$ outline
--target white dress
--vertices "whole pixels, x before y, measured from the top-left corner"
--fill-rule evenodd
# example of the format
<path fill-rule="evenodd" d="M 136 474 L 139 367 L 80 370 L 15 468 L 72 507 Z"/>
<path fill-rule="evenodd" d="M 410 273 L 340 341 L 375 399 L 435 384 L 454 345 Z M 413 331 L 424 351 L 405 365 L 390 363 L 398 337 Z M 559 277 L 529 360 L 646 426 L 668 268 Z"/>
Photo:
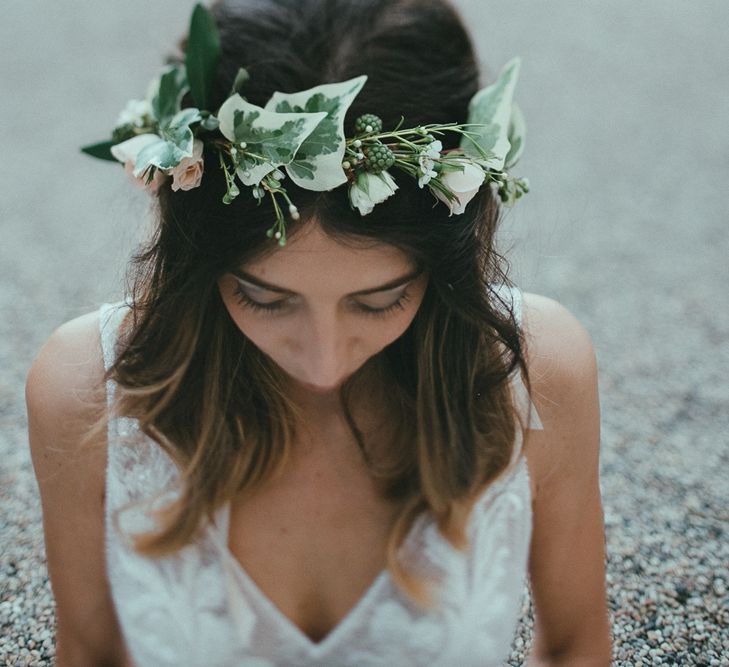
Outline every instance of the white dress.
<path fill-rule="evenodd" d="M 141 433 L 134 420 L 123 418 L 109 421 L 106 481 L 106 560 L 113 601 L 130 655 L 137 667 L 482 667 L 502 665 L 514 636 L 523 597 L 532 518 L 529 478 L 525 457 L 518 458 L 511 472 L 487 489 L 475 504 L 468 527 L 472 549 L 462 554 L 441 537 L 429 515 L 422 515 L 414 524 L 402 548 L 406 559 L 441 576 L 440 606 L 424 613 L 396 588 L 386 570 L 380 574 L 346 617 L 320 642 L 314 642 L 283 615 L 259 589 L 227 547 L 229 504 L 220 509 L 200 540 L 169 557 L 155 560 L 137 555 L 130 547 L 123 531 L 142 532 L 155 526 L 143 509 L 165 503 L 174 493 L 178 470 L 161 448 Z M 121 303 L 101 306 L 101 340 L 106 368 L 112 363 L 117 330 L 128 305 Z M 531 415 L 531 428 L 542 428 L 518 372 L 512 377 L 524 419 Z M 131 501 L 140 501 L 135 507 L 122 512 L 116 525 L 111 514 Z M 520 291 L 512 291 L 518 316 L 521 302 Z M 107 387 L 108 401 L 113 399 L 114 385 L 110 380 Z M 521 446 L 521 435 L 517 429 L 517 453 Z"/>

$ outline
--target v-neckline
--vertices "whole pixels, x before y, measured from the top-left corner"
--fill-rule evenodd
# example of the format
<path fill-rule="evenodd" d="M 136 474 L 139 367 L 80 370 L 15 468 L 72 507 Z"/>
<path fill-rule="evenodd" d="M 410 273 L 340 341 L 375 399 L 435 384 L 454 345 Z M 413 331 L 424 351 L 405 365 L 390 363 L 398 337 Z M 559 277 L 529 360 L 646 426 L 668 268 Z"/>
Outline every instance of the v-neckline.
<path fill-rule="evenodd" d="M 216 514 L 215 527 L 216 540 L 224 556 L 232 570 L 248 591 L 265 610 L 274 623 L 282 627 L 296 642 L 313 656 L 319 656 L 326 652 L 344 636 L 380 590 L 390 579 L 390 574 L 387 568 L 383 568 L 371 582 L 362 594 L 339 621 L 331 628 L 321 640 L 315 641 L 281 610 L 263 591 L 229 548 L 228 543 L 231 501 L 222 505 Z M 409 541 L 420 521 L 420 517 L 414 523 L 404 541 L 403 546 Z"/>
<path fill-rule="evenodd" d="M 344 638 L 359 616 L 363 614 L 372 600 L 386 583 L 392 582 L 388 568 L 383 568 L 353 605 L 320 641 L 314 641 L 293 621 L 281 611 L 269 597 L 265 594 L 229 548 L 228 543 L 230 517 L 232 502 L 228 501 L 219 508 L 215 515 L 215 525 L 211 527 L 212 534 L 231 570 L 254 599 L 263 607 L 270 618 L 288 634 L 297 645 L 313 657 L 320 657 Z M 471 525 L 475 508 L 505 486 L 511 484 L 521 475 L 525 475 L 527 488 L 530 494 L 530 478 L 525 457 L 521 457 L 507 476 L 494 481 L 481 493 L 475 502 L 468 520 Z M 399 549 L 405 550 L 417 532 L 422 530 L 430 515 L 425 512 L 418 516 L 410 527 Z"/>

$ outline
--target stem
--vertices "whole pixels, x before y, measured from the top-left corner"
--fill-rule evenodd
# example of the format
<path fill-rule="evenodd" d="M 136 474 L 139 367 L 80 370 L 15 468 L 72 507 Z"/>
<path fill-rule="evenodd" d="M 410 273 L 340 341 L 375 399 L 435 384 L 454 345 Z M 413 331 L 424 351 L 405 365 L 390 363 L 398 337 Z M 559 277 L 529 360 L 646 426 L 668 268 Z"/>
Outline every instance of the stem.
<path fill-rule="evenodd" d="M 277 221 L 279 221 L 282 219 L 282 215 L 280 207 L 276 198 L 276 192 L 269 189 L 269 193 L 271 197 L 274 207 L 276 215 Z"/>
<path fill-rule="evenodd" d="M 395 164 L 398 167 L 402 170 L 406 172 L 411 176 L 415 177 L 418 176 L 418 169 L 413 165 L 403 160 L 396 159 Z"/>

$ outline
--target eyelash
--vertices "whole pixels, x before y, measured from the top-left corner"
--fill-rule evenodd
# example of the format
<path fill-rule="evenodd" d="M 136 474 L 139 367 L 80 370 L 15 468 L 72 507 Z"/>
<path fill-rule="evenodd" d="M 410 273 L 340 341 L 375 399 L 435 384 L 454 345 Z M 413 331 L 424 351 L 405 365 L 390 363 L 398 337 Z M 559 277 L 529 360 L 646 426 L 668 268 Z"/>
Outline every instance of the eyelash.
<path fill-rule="evenodd" d="M 355 308 L 363 315 L 375 317 L 385 317 L 397 310 L 404 310 L 405 304 L 411 299 L 407 289 L 394 303 L 384 308 L 372 308 L 356 303 Z M 270 314 L 275 313 L 285 308 L 280 301 L 274 302 L 267 304 L 262 304 L 251 299 L 240 286 L 236 286 L 235 293 L 237 299 L 240 304 L 253 310 Z"/>

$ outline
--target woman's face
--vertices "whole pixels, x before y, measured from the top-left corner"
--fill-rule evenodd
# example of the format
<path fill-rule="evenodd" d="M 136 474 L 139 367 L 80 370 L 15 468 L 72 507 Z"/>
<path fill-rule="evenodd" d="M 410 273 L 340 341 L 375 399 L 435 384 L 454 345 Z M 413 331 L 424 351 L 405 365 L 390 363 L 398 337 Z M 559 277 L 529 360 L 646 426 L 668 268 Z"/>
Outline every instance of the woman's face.
<path fill-rule="evenodd" d="M 379 245 L 363 249 L 345 246 L 326 236 L 317 224 L 310 224 L 290 240 L 286 246 L 261 259 L 252 261 L 221 277 L 218 284 L 223 301 L 233 320 L 242 332 L 292 378 L 309 391 L 324 394 L 335 390 L 370 358 L 402 335 L 413 319 L 422 301 L 427 284 L 427 275 L 417 275 L 417 268 L 403 252 L 390 245 Z"/>

